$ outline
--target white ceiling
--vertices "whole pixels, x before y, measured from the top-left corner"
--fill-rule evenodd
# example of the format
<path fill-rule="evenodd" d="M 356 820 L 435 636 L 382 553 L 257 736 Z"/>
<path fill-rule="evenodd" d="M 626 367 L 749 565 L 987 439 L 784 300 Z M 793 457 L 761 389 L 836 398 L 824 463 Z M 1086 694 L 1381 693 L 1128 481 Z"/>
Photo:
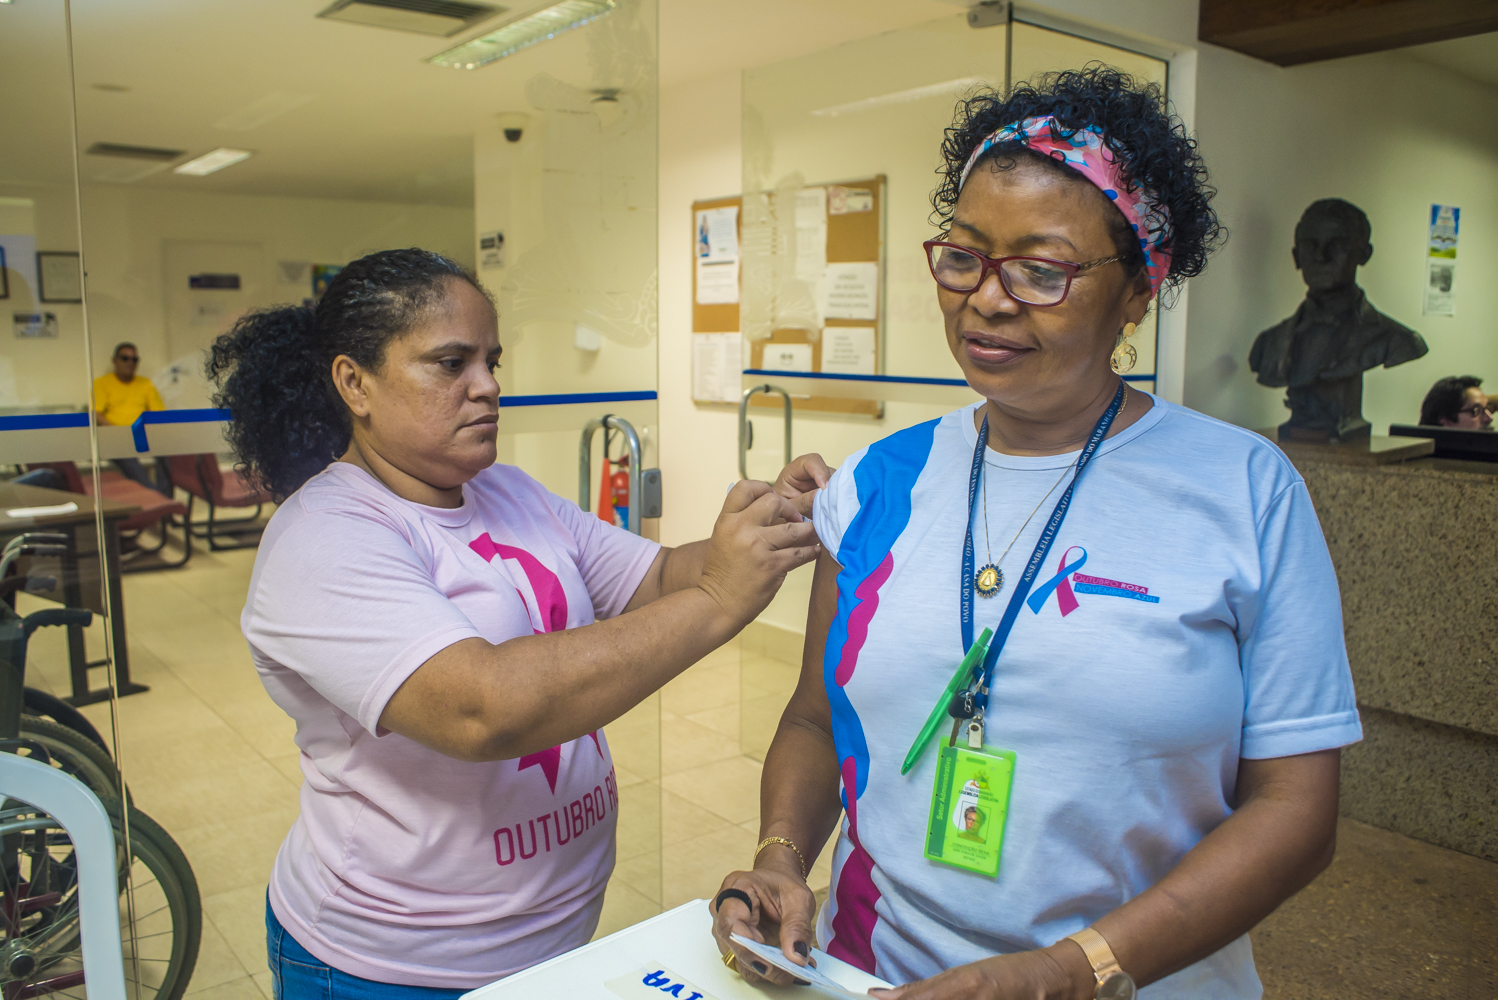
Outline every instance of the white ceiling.
<path fill-rule="evenodd" d="M 630 33 L 627 7 L 593 24 L 476 71 L 457 71 L 427 65 L 425 58 L 493 27 L 497 19 L 450 40 L 316 18 L 328 0 L 72 0 L 80 145 L 102 142 L 180 149 L 193 156 L 222 145 L 254 150 L 254 158 L 205 178 L 180 177 L 147 162 L 84 157 L 82 180 L 181 190 L 469 205 L 472 198 L 471 136 L 502 111 L 527 110 L 525 83 L 542 72 L 582 89 L 641 84 L 626 61 L 605 50 Z M 954 13 L 967 0 L 659 0 L 660 85 L 669 88 L 714 73 L 762 64 Z M 0 184 L 56 183 L 66 178 L 71 146 L 67 125 L 66 54 L 60 4 L 47 0 L 17 0 L 0 13 Z M 506 0 L 513 13 L 544 6 L 550 0 Z"/>
<path fill-rule="evenodd" d="M 1442 67 L 1491 86 L 1498 86 L 1498 32 L 1489 33 L 1405 48 L 1400 51 L 1423 62 Z"/>

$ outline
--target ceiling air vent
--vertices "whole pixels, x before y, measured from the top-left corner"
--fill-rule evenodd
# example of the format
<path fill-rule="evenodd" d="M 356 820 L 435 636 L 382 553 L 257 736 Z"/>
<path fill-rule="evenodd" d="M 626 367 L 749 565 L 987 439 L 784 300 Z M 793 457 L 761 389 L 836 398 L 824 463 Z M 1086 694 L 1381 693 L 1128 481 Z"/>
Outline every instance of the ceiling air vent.
<path fill-rule="evenodd" d="M 95 142 L 86 149 L 88 155 L 151 161 L 161 163 L 170 162 L 183 155 L 185 151 L 105 142 Z"/>
<path fill-rule="evenodd" d="M 505 11 L 506 7 L 490 4 L 463 2 L 459 0 L 338 0 L 316 16 L 324 18 L 442 37 L 451 36 Z"/>

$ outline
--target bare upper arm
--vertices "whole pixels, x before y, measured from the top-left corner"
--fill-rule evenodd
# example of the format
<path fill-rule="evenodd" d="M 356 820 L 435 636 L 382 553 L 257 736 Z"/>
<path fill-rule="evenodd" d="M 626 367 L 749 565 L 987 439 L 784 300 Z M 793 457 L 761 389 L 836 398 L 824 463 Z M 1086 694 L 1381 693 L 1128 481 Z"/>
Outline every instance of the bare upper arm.
<path fill-rule="evenodd" d="M 664 570 L 668 557 L 673 550 L 663 546 L 657 553 L 633 594 L 623 609 L 623 613 L 630 612 L 646 605 L 663 596 L 664 591 L 663 584 Z"/>
<path fill-rule="evenodd" d="M 802 667 L 797 686 L 786 711 L 787 717 L 795 717 L 804 723 L 823 731 L 831 738 L 831 714 L 824 681 L 824 655 L 828 633 L 837 611 L 837 576 L 842 567 L 824 548 L 816 563 L 808 614 Z"/>

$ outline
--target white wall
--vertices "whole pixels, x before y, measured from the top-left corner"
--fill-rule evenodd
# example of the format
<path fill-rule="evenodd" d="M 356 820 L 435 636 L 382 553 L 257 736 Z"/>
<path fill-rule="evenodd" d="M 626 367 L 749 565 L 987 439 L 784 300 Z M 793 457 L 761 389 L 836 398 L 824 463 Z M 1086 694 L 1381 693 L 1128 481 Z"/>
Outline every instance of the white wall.
<path fill-rule="evenodd" d="M 258 243 L 263 248 L 264 300 L 252 305 L 297 302 L 310 294 L 310 283 L 280 283 L 275 274 L 278 260 L 341 264 L 376 249 L 416 245 L 441 252 L 472 266 L 472 210 L 448 207 L 332 200 L 186 193 L 99 184 L 83 189 L 85 251 L 94 367 L 102 375 L 115 342 L 135 341 L 143 357 L 142 373 L 149 375 L 170 362 L 166 334 L 166 292 L 163 275 L 164 245 L 167 241 Z M 81 306 L 36 304 L 59 315 L 61 334 L 56 340 L 9 340 L 7 351 L 23 378 L 20 395 L 28 402 L 82 404 L 88 398 L 81 365 L 82 315 Z M 75 250 L 77 242 L 71 188 L 5 188 L 0 194 L 33 198 L 38 250 Z M 20 308 L 14 288 L 7 304 Z"/>
<path fill-rule="evenodd" d="M 663 487 L 662 541 L 669 546 L 709 536 L 728 487 L 737 480 L 737 408 L 722 404 L 695 405 L 691 397 L 692 201 L 739 193 L 741 185 L 740 126 L 740 73 L 734 70 L 660 92 L 659 225 L 660 326 L 659 331 L 660 458 Z"/>

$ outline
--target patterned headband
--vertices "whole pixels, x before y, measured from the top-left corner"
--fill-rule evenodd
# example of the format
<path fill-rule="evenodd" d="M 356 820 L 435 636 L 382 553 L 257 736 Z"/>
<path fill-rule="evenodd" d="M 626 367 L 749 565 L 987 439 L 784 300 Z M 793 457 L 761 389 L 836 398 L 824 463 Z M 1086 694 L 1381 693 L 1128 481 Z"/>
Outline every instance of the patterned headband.
<path fill-rule="evenodd" d="M 1128 181 L 1101 133 L 1094 126 L 1067 131 L 1052 116 L 1027 118 L 1016 125 L 1005 125 L 986 137 L 970 155 L 960 176 L 959 192 L 980 157 L 996 145 L 1016 143 L 1059 160 L 1076 170 L 1101 190 L 1121 211 L 1138 238 L 1152 292 L 1157 293 L 1169 270 L 1172 255 L 1163 246 L 1169 235 L 1168 213 L 1149 193 Z"/>

